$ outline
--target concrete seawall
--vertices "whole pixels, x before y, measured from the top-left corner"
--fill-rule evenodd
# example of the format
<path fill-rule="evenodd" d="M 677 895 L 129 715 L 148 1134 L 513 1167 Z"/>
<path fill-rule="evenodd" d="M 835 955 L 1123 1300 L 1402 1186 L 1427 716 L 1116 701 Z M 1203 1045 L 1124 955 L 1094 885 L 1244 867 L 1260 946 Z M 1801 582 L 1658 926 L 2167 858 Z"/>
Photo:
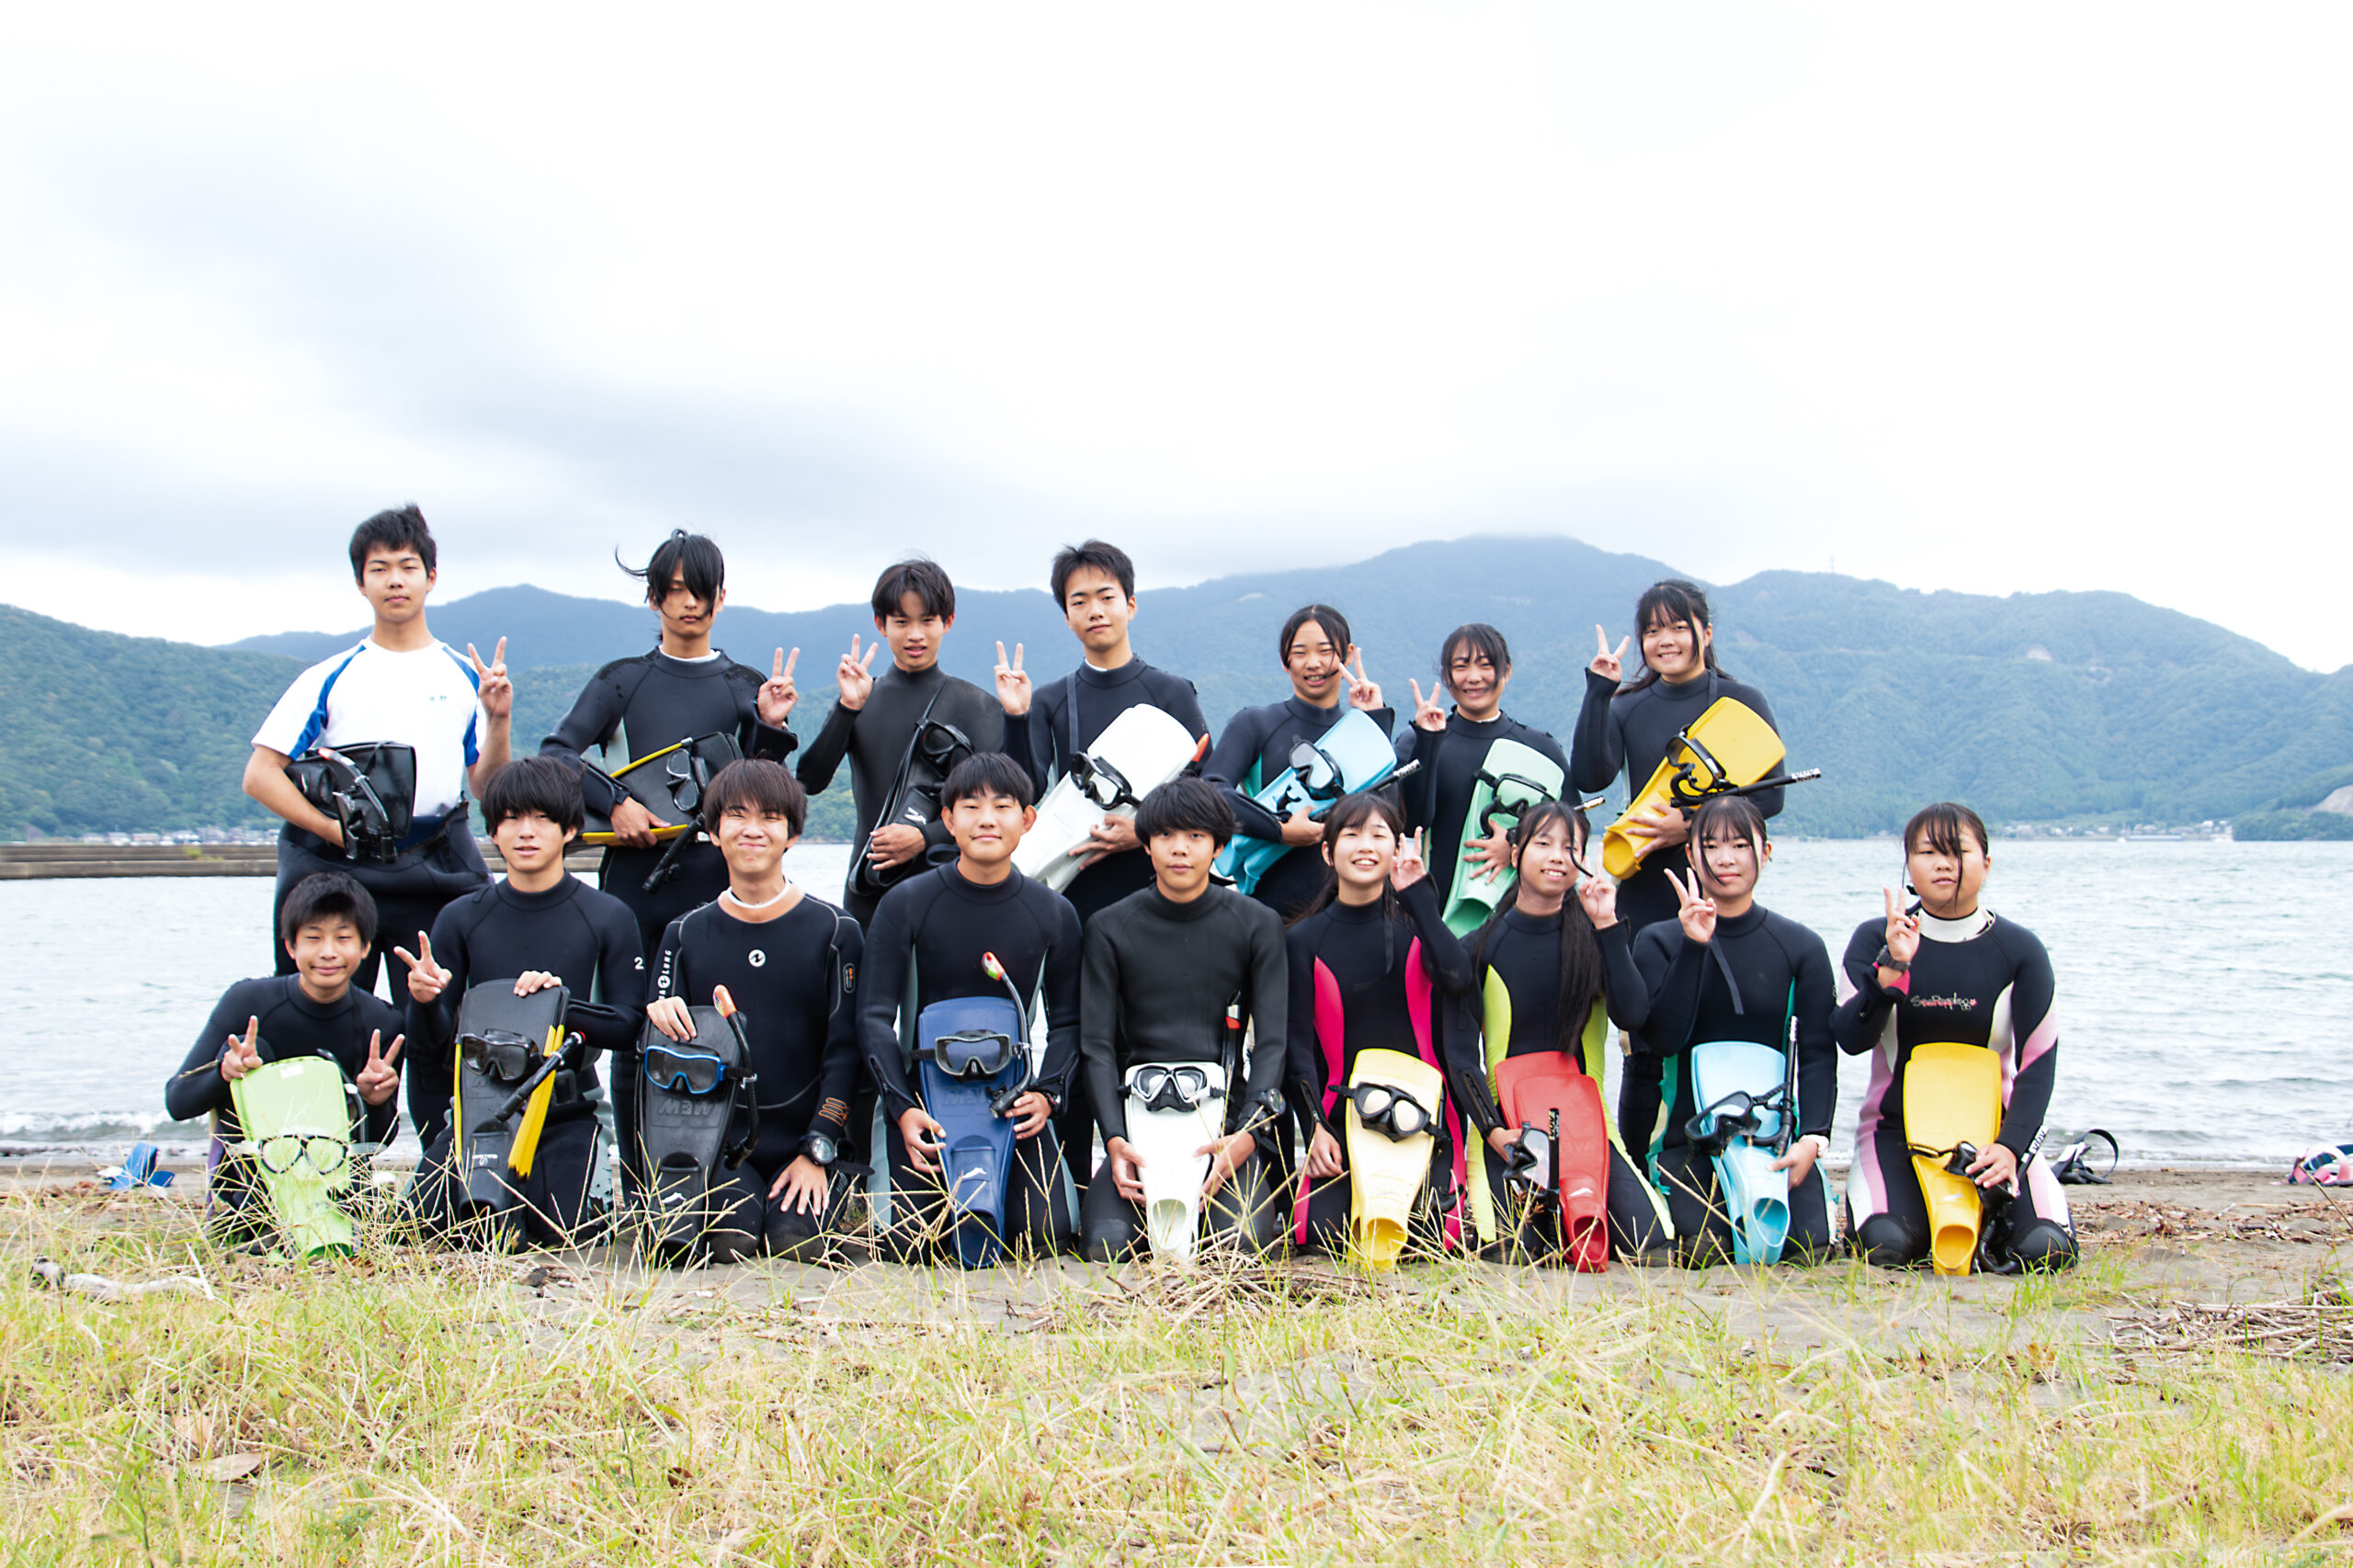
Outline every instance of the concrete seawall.
<path fill-rule="evenodd" d="M 173 877 L 274 877 L 277 871 L 275 845 L 130 846 L 44 843 L 0 846 L 0 881 Z M 574 851 L 567 859 L 567 867 L 577 874 L 592 877 L 601 860 L 601 850 Z M 494 844 L 481 841 L 483 854 L 493 871 L 503 869 L 503 862 Z"/>

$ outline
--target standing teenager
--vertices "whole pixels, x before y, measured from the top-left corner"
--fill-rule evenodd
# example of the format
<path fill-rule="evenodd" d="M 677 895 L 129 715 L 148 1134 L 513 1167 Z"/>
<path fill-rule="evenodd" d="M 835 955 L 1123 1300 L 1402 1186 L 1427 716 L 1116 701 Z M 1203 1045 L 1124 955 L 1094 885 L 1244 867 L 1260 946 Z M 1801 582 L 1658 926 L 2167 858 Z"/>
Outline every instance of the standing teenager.
<path fill-rule="evenodd" d="M 727 860 L 731 881 L 717 899 L 672 923 L 658 955 L 648 1023 L 669 1040 L 685 1044 L 698 1038 L 690 1006 L 733 1010 L 744 1031 L 756 1111 L 739 1118 L 750 1141 L 738 1164 L 710 1171 L 699 1249 L 725 1263 L 765 1251 L 801 1260 L 814 1259 L 835 1231 L 847 1189 L 835 1176 L 859 1072 L 855 1014 L 855 981 L 862 949 L 858 925 L 787 879 L 782 863 L 805 823 L 806 797 L 789 771 L 776 762 L 754 758 L 731 764 L 713 778 L 703 800 L 703 823 Z M 660 1151 L 639 1151 L 648 1171 L 660 1165 Z"/>
<path fill-rule="evenodd" d="M 1210 733 L 1192 682 L 1143 663 L 1131 649 L 1131 625 L 1137 609 L 1133 562 L 1123 551 L 1100 540 L 1059 551 L 1051 568 L 1051 589 L 1083 652 L 1077 669 L 1030 692 L 1018 644 L 1008 665 L 999 644 L 998 692 L 1008 715 L 1027 715 L 1023 724 L 1008 726 L 1008 750 L 1017 738 L 1027 749 L 1017 753 L 1041 797 L 1114 719 L 1135 706 L 1150 706 L 1168 714 L 1199 741 Z M 1089 844 L 1074 852 L 1086 865 L 1063 890 L 1083 927 L 1097 913 L 1152 884 L 1152 865 L 1128 816 L 1106 814 L 1096 827 Z M 1081 1199 L 1092 1173 L 1095 1120 L 1083 1075 L 1074 1075 L 1056 1126 Z"/>
<path fill-rule="evenodd" d="M 1647 926 L 1633 942 L 1605 941 L 1610 1017 L 1664 1066 L 1665 1119 L 1648 1160 L 1664 1188 L 1682 1262 L 1697 1266 L 1723 1261 L 1734 1251 L 1733 1224 L 1711 1159 L 1690 1142 L 1688 1124 L 1705 1107 L 1696 1100 L 1692 1048 L 1715 1042 L 1745 1041 L 1798 1054 L 1791 1142 L 1770 1168 L 1789 1173 L 1788 1259 L 1813 1263 L 1828 1256 L 1835 1244 L 1819 1158 L 1827 1150 L 1836 1096 L 1836 1055 L 1830 1028 L 1836 984 L 1825 946 L 1817 933 L 1756 903 L 1756 886 L 1772 853 L 1763 814 L 1745 798 L 1723 798 L 1703 804 L 1695 814 L 1687 851 L 1689 880 L 1674 879 L 1680 903 L 1677 920 Z"/>
<path fill-rule="evenodd" d="M 513 695 L 502 638 L 486 665 L 470 643 L 463 656 L 431 636 L 424 609 L 438 578 L 437 547 L 421 511 L 414 504 L 367 518 L 350 539 L 349 558 L 358 586 L 375 614 L 368 639 L 313 665 L 294 681 L 256 733 L 243 780 L 246 793 L 282 819 L 274 910 L 281 912 L 293 887 L 324 869 L 349 874 L 368 891 L 374 904 L 373 940 L 351 978 L 361 992 L 373 992 L 386 944 L 430 926 L 446 903 L 486 885 L 489 874 L 470 829 L 469 787 L 478 793 L 508 760 Z M 318 749 L 353 751 L 373 742 L 413 749 L 412 796 L 383 803 L 409 824 L 406 833 L 382 843 L 345 845 L 341 822 L 309 798 L 288 770 L 290 763 Z M 447 1075 L 429 1067 L 407 1074 L 411 1118 L 423 1126 L 446 1108 L 451 1087 Z M 294 972 L 290 949 L 277 952 L 278 973 Z"/>
<path fill-rule="evenodd" d="M 1014 868 L 1013 857 L 1033 815 L 1029 775 L 1009 756 L 983 752 L 957 764 L 944 787 L 945 817 L 959 852 L 955 862 L 927 869 L 885 893 L 864 943 L 865 971 L 860 1030 L 865 1058 L 881 1092 L 892 1193 L 892 1256 L 929 1256 L 947 1228 L 940 1162 L 949 1141 L 974 1130 L 945 1127 L 923 1096 L 910 1063 L 923 1010 L 959 999 L 1013 997 L 1026 1020 L 1045 1012 L 1049 1042 L 1033 1081 L 1008 1110 L 1017 1143 L 1004 1186 L 1001 1242 L 1038 1256 L 1051 1256 L 1068 1245 L 1074 1231 L 1063 1182 L 1061 1147 L 1051 1121 L 1078 1064 L 1081 931 L 1069 903 Z"/>
<path fill-rule="evenodd" d="M 1733 699 L 1776 729 L 1773 711 L 1761 692 L 1723 674 L 1716 659 L 1711 610 L 1702 590 L 1688 581 L 1670 579 L 1655 584 L 1639 597 L 1635 615 L 1643 674 L 1621 687 L 1625 639 L 1613 651 L 1600 627 L 1573 743 L 1572 786 L 1584 796 L 1604 793 L 1622 772 L 1630 800 L 1646 785 L 1680 733 L 1721 699 Z M 1671 804 L 1650 812 L 1629 831 L 1644 848 L 1638 869 L 1619 886 L 1618 911 L 1634 932 L 1677 919 L 1679 903 L 1666 872 L 1670 862 L 1680 865 L 1691 819 Z M 1639 1051 L 1626 1060 L 1618 1119 L 1636 1148 L 1647 1149 L 1655 1140 L 1661 1104 L 1658 1055 Z M 1776 789 L 1747 797 L 1768 821 L 1781 810 L 1783 790 Z"/>
<path fill-rule="evenodd" d="M 1325 892 L 1288 932 L 1290 1088 L 1302 1126 L 1309 1130 L 1306 1159 L 1294 1215 L 1294 1240 L 1337 1254 L 1347 1240 L 1356 1173 L 1351 1169 L 1343 1109 L 1353 1068 L 1365 1049 L 1392 1050 L 1444 1072 L 1436 1022 L 1471 986 L 1470 957 L 1442 921 L 1432 877 L 1426 875 L 1417 845 L 1404 835 L 1403 811 L 1381 794 L 1366 792 L 1346 797 L 1326 817 L 1320 857 L 1328 876 Z M 1459 1121 L 1449 1105 L 1442 1111 L 1424 1182 L 1449 1209 L 1461 1189 L 1455 1177 Z"/>
<path fill-rule="evenodd" d="M 767 670 L 736 662 L 712 645 L 715 621 L 726 602 L 723 556 L 713 540 L 677 529 L 657 548 L 642 571 L 632 570 L 659 621 L 659 643 L 649 652 L 608 663 L 592 676 L 540 751 L 577 763 L 594 747 L 611 758 L 618 740 L 622 760 L 645 757 L 686 741 L 714 733 L 733 737 L 744 756 L 784 761 L 798 744 L 786 726 L 798 697 L 794 675 L 799 651 L 778 649 Z M 650 892 L 643 885 L 667 852 L 655 829 L 683 824 L 679 812 L 663 817 L 593 774 L 583 774 L 584 805 L 612 824 L 613 842 L 605 850 L 599 886 L 628 907 L 640 930 L 642 949 L 653 952 L 671 920 L 716 897 L 728 881 L 725 861 L 714 846 L 700 841 L 680 853 L 665 885 Z"/>
<path fill-rule="evenodd" d="M 2031 931 L 1983 907 L 1980 897 L 1990 869 L 1990 839 L 1982 817 L 1965 806 L 1940 802 L 1918 812 L 1904 828 L 1906 881 L 1918 902 L 1908 909 L 1885 889 L 1885 915 L 1857 926 L 1842 962 L 1854 992 L 1836 1009 L 1831 1028 L 1840 1050 L 1872 1058 L 1846 1196 L 1848 1239 L 1864 1259 L 1885 1267 L 1916 1264 L 1928 1256 L 1933 1237 L 1906 1119 L 1906 1085 L 1921 1046 L 1952 1044 L 1984 1047 L 1998 1059 L 1999 1133 L 1966 1163 L 1966 1175 L 1982 1191 L 2011 1194 L 2007 1261 L 2032 1269 L 2063 1269 L 2075 1261 L 2076 1246 L 2067 1199 L 2040 1146 L 2056 1073 L 2055 981 L 2048 952 Z"/>
<path fill-rule="evenodd" d="M 836 703 L 798 764 L 799 783 L 812 796 L 827 789 L 844 758 L 849 762 L 857 820 L 854 854 L 842 905 L 862 924 L 870 922 L 884 891 L 921 870 L 930 851 L 950 842 L 937 808 L 936 793 L 947 771 L 965 755 L 1004 750 L 1006 712 L 993 695 L 938 668 L 940 647 L 956 617 L 953 584 L 938 563 L 920 558 L 897 562 L 880 574 L 870 599 L 878 642 L 867 646 L 857 636 L 836 666 Z M 887 644 L 892 661 L 879 676 L 872 671 L 877 653 Z M 928 777 L 930 799 L 903 788 L 910 780 Z"/>
<path fill-rule="evenodd" d="M 496 983 L 521 997 L 561 985 L 567 993 L 563 1026 L 581 1040 L 557 1071 L 531 1170 L 517 1187 L 526 1237 L 538 1245 L 574 1245 L 602 1221 L 592 1200 L 598 1130 L 591 1097 L 597 1089 L 597 1054 L 631 1062 L 644 1003 L 646 974 L 635 918 L 622 903 L 567 872 L 563 854 L 581 829 L 584 812 L 578 776 L 559 757 L 531 756 L 512 762 L 493 778 L 482 800 L 484 821 L 506 867 L 505 879 L 446 906 L 415 951 L 394 949 L 406 965 L 411 1062 L 431 1060 L 442 1074 L 452 1074 L 461 1008 L 471 986 Z M 409 1200 L 428 1231 L 449 1232 L 457 1220 L 467 1173 L 456 1167 L 454 1140 L 447 1115 L 418 1126 L 423 1153 Z"/>
<path fill-rule="evenodd" d="M 1279 821 L 1252 797 L 1291 767 L 1291 753 L 1301 741 L 1317 742 L 1352 709 L 1369 713 L 1386 736 L 1393 731 L 1394 712 L 1383 704 L 1381 687 L 1369 678 L 1346 617 L 1327 605 L 1309 605 L 1294 612 L 1284 623 L 1278 639 L 1278 659 L 1292 687 L 1291 696 L 1281 703 L 1240 710 L 1230 720 L 1202 770 L 1204 778 L 1222 791 L 1241 835 L 1290 848 L 1259 881 L 1250 895 L 1287 920 L 1299 915 L 1321 890 L 1327 869 L 1313 849 L 1322 842 L 1323 825 L 1303 810 Z"/>
<path fill-rule="evenodd" d="M 1416 680 L 1410 683 L 1415 704 L 1414 721 L 1395 740 L 1400 762 L 1418 761 L 1419 772 L 1402 786 L 1408 828 L 1427 833 L 1428 875 L 1441 909 L 1454 886 L 1466 876 L 1499 883 L 1510 875 L 1510 829 L 1517 817 L 1506 813 L 1483 832 L 1470 818 L 1483 777 L 1510 780 L 1504 788 L 1488 790 L 1517 805 L 1540 791 L 1540 798 L 1563 798 L 1570 761 L 1552 734 L 1506 716 L 1501 706 L 1513 672 L 1509 648 L 1500 630 L 1483 623 L 1467 623 L 1449 633 L 1442 645 L 1438 677 L 1426 699 Z M 1524 768 L 1491 767 L 1490 760 L 1505 743 L 1535 752 L 1555 770 L 1522 783 L 1513 775 Z M 1442 694 L 1452 699 L 1451 712 L 1439 706 Z"/>
<path fill-rule="evenodd" d="M 1267 1179 L 1266 1149 L 1279 1127 L 1286 1064 L 1288 986 L 1281 925 L 1267 907 L 1210 881 L 1211 865 L 1234 828 L 1223 793 L 1199 778 L 1180 777 L 1146 795 L 1135 821 L 1154 869 L 1154 884 L 1099 914 L 1086 930 L 1082 984 L 1081 1051 L 1107 1153 L 1106 1174 L 1087 1189 L 1081 1237 L 1086 1256 L 1103 1262 L 1131 1254 L 1143 1236 L 1142 1157 L 1128 1141 L 1126 1076 L 1137 1064 L 1216 1064 L 1225 1071 L 1221 1133 L 1195 1152 L 1210 1158 L 1198 1209 L 1204 1233 L 1259 1252 L 1278 1244 L 1281 1232 L 1279 1195 Z M 1254 1028 L 1256 1043 L 1245 1061 L 1242 1040 Z"/>

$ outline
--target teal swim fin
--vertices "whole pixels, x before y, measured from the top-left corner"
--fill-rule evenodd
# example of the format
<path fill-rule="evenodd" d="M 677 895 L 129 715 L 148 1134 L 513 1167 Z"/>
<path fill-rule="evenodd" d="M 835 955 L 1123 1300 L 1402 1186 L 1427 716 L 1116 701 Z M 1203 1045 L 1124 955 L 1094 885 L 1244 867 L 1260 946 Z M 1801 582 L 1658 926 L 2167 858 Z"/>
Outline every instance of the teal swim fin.
<path fill-rule="evenodd" d="M 1481 765 L 1461 831 L 1461 843 L 1491 836 L 1499 825 L 1508 831 L 1527 810 L 1541 801 L 1560 799 L 1566 779 L 1563 771 L 1550 757 L 1519 742 L 1503 738 L 1491 744 Z M 1465 936 L 1484 923 L 1513 882 L 1514 875 L 1508 869 L 1492 876 L 1460 864 L 1453 869 L 1443 920 L 1456 936 Z"/>
<path fill-rule="evenodd" d="M 1734 1263 L 1768 1265 L 1779 1261 L 1790 1226 L 1789 1173 L 1769 1168 L 1780 1157 L 1789 1062 L 1784 1052 L 1749 1040 L 1698 1043 L 1690 1048 L 1693 1101 L 1699 1109 L 1689 1129 L 1694 1142 L 1711 1152 L 1720 1194 L 1733 1226 Z"/>

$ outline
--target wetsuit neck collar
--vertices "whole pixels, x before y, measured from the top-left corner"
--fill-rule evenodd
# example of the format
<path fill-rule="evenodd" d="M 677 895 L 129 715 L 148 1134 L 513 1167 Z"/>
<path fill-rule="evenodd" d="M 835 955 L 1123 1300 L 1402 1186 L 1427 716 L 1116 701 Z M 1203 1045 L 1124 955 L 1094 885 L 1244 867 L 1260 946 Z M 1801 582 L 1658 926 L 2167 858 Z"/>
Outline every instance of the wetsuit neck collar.
<path fill-rule="evenodd" d="M 303 985 L 300 974 L 286 976 L 287 995 L 299 1011 L 314 1019 L 334 1019 L 350 1011 L 353 1006 L 352 991 L 348 986 L 336 1001 L 324 1003 L 314 999 Z"/>
<path fill-rule="evenodd" d="M 1178 903 L 1166 898 L 1155 883 L 1144 890 L 1143 895 L 1152 909 L 1163 918 L 1174 921 L 1188 922 L 1204 917 L 1218 903 L 1222 890 L 1213 884 L 1204 889 L 1200 895 L 1188 903 Z"/>
<path fill-rule="evenodd" d="M 1474 720 L 1466 715 L 1457 706 L 1449 714 L 1449 729 L 1483 736 L 1508 726 L 1512 722 L 1499 707 L 1492 718 L 1485 720 Z"/>
<path fill-rule="evenodd" d="M 692 676 L 722 670 L 728 661 L 722 651 L 714 647 L 702 655 L 688 657 L 671 653 L 657 645 L 652 655 L 656 666 L 682 675 Z"/>
<path fill-rule="evenodd" d="M 950 862 L 938 868 L 938 874 L 949 888 L 972 902 L 984 903 L 1005 902 L 1016 896 L 1024 879 L 1017 869 L 995 883 L 978 882 L 965 876 L 957 863 Z"/>
<path fill-rule="evenodd" d="M 1950 943 L 1964 942 L 1982 935 L 1995 925 L 1995 915 L 1982 906 L 1969 915 L 1950 920 L 1931 915 L 1923 909 L 1917 915 L 1922 937 L 1927 939 Z"/>
<path fill-rule="evenodd" d="M 584 884 L 567 871 L 551 887 L 536 892 L 529 892 L 517 888 L 511 881 L 502 881 L 497 885 L 501 901 L 513 908 L 529 911 L 547 909 L 569 901 Z"/>
<path fill-rule="evenodd" d="M 1565 910 L 1565 902 L 1563 910 L 1542 916 L 1531 915 L 1516 907 L 1506 912 L 1503 922 L 1508 928 L 1532 934 L 1538 934 L 1558 930 Z"/>
<path fill-rule="evenodd" d="M 1752 903 L 1747 910 L 1736 916 L 1720 916 L 1717 925 L 1718 937 L 1743 937 L 1752 934 L 1765 924 L 1767 912 L 1762 904 Z"/>
<path fill-rule="evenodd" d="M 1144 662 L 1131 654 L 1126 663 L 1111 668 L 1102 668 L 1084 660 L 1075 673 L 1078 679 L 1092 687 L 1108 689 L 1125 685 L 1139 677 L 1146 667 Z"/>
<path fill-rule="evenodd" d="M 1337 704 L 1331 708 L 1322 708 L 1307 702 L 1294 693 L 1284 700 L 1282 705 L 1291 717 L 1326 728 L 1336 722 L 1346 710 L 1345 703 Z"/>
<path fill-rule="evenodd" d="M 1351 925 L 1377 925 L 1382 918 L 1384 901 L 1377 897 L 1365 904 L 1352 905 L 1343 903 L 1336 898 L 1325 908 L 1335 923 Z"/>

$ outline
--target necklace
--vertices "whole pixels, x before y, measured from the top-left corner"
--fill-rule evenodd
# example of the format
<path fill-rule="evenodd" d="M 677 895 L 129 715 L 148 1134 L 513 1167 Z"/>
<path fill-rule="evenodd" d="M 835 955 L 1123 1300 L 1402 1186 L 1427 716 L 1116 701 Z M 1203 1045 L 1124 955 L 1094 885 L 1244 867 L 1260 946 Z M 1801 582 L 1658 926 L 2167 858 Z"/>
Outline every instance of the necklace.
<path fill-rule="evenodd" d="M 775 906 L 784 901 L 792 892 L 792 884 L 788 881 L 777 894 L 767 900 L 756 903 L 746 901 L 735 892 L 732 886 L 725 890 L 723 895 L 741 908 L 753 911 L 762 910 Z"/>

